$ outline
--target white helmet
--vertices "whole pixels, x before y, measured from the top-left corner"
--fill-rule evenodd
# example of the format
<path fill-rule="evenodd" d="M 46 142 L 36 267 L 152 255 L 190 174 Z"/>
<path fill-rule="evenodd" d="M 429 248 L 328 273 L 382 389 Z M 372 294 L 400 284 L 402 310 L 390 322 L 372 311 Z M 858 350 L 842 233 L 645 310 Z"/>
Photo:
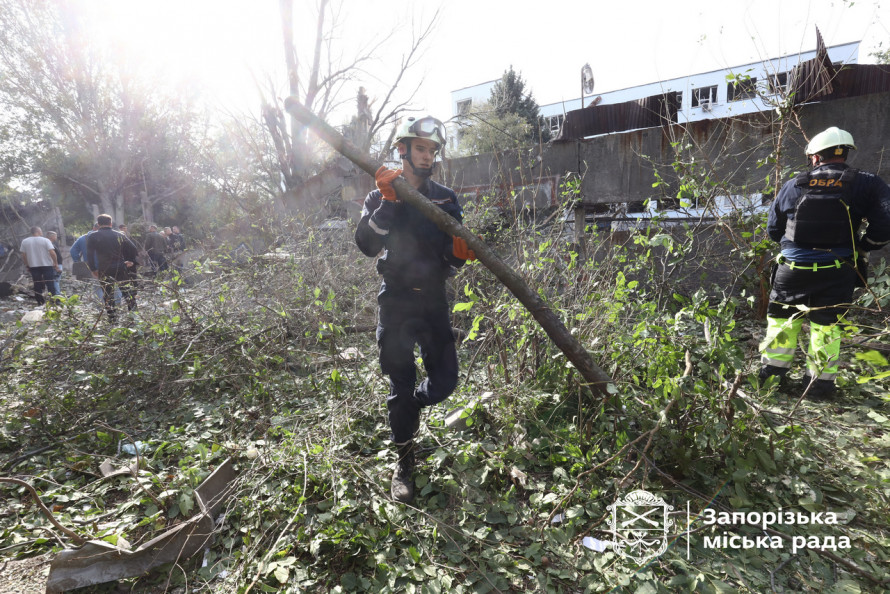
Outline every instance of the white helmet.
<path fill-rule="evenodd" d="M 834 153 L 840 157 L 845 149 L 856 149 L 852 135 L 850 133 L 835 127 L 831 127 L 816 135 L 811 139 L 806 148 L 806 155 L 812 155 L 820 153 L 827 149 L 837 147 Z"/>
<path fill-rule="evenodd" d="M 402 121 L 399 127 L 395 139 L 397 143 L 409 138 L 422 138 L 431 140 L 439 145 L 440 148 L 445 145 L 446 138 L 445 127 L 441 121 L 431 116 L 426 116 L 419 118 L 409 117 Z"/>

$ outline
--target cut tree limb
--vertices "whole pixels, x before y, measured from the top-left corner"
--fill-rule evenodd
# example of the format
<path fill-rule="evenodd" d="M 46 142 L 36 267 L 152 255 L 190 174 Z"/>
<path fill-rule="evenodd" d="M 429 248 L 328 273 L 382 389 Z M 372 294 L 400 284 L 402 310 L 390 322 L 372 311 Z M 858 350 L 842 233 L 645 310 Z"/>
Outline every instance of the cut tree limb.
<path fill-rule="evenodd" d="M 504 284 L 532 315 L 552 341 L 575 367 L 592 390 L 604 396 L 615 390 L 612 378 L 595 364 L 589 353 L 568 330 L 554 311 L 525 281 L 476 235 L 470 232 L 455 219 L 433 204 L 402 178 L 397 178 L 393 185 L 400 200 L 411 205 L 432 221 L 444 232 L 464 239 L 480 261 Z M 291 115 L 309 127 L 322 139 L 372 177 L 381 165 L 342 137 L 339 133 L 305 107 L 294 97 L 288 97 L 285 101 L 285 108 Z"/>
<path fill-rule="evenodd" d="M 26 488 L 41 511 L 56 528 L 61 531 L 79 545 L 85 543 L 86 539 L 70 529 L 64 526 L 55 518 L 53 514 L 42 501 L 33 486 L 29 483 L 20 479 L 9 477 L 0 477 L 0 482 L 12 483 Z"/>

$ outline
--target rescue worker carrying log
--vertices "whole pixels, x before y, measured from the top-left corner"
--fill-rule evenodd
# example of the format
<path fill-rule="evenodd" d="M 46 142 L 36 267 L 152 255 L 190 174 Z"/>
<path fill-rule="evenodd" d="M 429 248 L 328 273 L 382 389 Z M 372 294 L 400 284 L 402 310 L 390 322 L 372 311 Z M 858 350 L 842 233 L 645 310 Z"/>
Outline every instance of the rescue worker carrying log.
<path fill-rule="evenodd" d="M 436 156 L 446 141 L 444 126 L 439 120 L 428 116 L 421 118 L 407 118 L 400 126 L 395 139 L 404 170 L 379 169 L 375 176 L 378 189 L 367 194 L 355 237 L 356 243 L 365 255 L 372 257 L 384 250 L 377 262 L 377 271 L 384 278 L 378 297 L 378 325 L 376 333 L 381 369 L 390 379 L 390 393 L 386 402 L 393 442 L 398 449 L 398 459 L 392 479 L 391 494 L 396 501 L 407 502 L 413 500 L 414 485 L 413 472 L 415 460 L 414 436 L 419 427 L 420 409 L 440 403 L 450 395 L 457 385 L 458 362 L 446 295 L 446 279 L 467 260 L 475 260 L 475 255 L 460 237 L 452 238 L 410 205 L 399 201 L 392 184 L 399 175 L 437 206 L 462 223 L 462 211 L 454 191 L 430 179 L 436 164 Z M 427 376 L 417 387 L 414 348 L 418 344 Z"/>
<path fill-rule="evenodd" d="M 867 252 L 890 244 L 890 187 L 877 175 L 852 168 L 845 164 L 849 151 L 856 148 L 851 134 L 836 127 L 831 127 L 813 137 L 805 149 L 813 170 L 798 175 L 782 187 L 769 211 L 768 235 L 781 246 L 768 306 L 766 337 L 761 345 L 762 365 L 759 375 L 761 381 L 777 375 L 783 384 L 792 363 L 804 316 L 808 317 L 810 325 L 810 341 L 807 356 L 807 370 L 800 389 L 812 400 L 829 400 L 836 394 L 835 379 L 837 375 L 842 328 L 838 323 L 847 311 L 857 284 L 864 285 L 867 273 L 865 266 Z M 863 220 L 868 222 L 865 234 L 859 233 Z M 796 306 L 806 306 L 804 312 Z"/>

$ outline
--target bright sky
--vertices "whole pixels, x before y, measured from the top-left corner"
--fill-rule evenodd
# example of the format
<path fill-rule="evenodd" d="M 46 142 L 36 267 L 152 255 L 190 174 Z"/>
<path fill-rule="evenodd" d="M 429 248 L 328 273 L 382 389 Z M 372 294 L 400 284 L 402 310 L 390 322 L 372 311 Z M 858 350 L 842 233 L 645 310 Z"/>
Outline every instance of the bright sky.
<path fill-rule="evenodd" d="M 443 0 L 440 23 L 410 81 L 426 77 L 414 105 L 443 119 L 451 116 L 450 91 L 498 78 L 511 65 L 520 72 L 540 105 L 580 96 L 580 67 L 591 63 L 598 93 L 813 49 L 817 24 L 828 46 L 862 39 L 859 63 L 874 61 L 868 55 L 883 40 L 883 48 L 890 46 L 890 11 L 876 1 L 822 0 L 699 0 L 600 2 L 588 0 L 506 1 L 484 0 Z M 267 81 L 270 73 L 283 70 L 277 0 L 103 0 L 91 3 L 98 30 L 113 35 L 122 50 L 142 56 L 149 68 L 156 68 L 190 89 L 205 87 L 217 106 L 236 111 L 255 110 L 258 102 L 253 79 Z M 367 64 L 368 78 L 362 82 L 373 98 L 382 92 L 378 81 L 391 77 L 401 55 L 410 47 L 412 18 L 416 24 L 431 17 L 439 3 L 431 1 L 344 0 L 336 42 L 343 56 L 355 55 L 355 46 L 385 38 L 386 44 L 375 62 Z M 295 0 L 296 29 L 311 38 L 316 0 Z M 350 104 L 359 83 L 343 90 Z M 277 93 L 284 94 L 284 81 L 277 80 Z"/>

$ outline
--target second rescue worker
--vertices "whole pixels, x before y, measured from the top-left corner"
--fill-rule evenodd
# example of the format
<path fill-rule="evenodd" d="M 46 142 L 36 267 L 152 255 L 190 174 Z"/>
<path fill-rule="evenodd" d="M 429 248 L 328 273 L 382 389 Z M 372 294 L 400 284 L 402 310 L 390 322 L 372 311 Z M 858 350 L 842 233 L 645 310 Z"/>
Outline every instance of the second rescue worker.
<path fill-rule="evenodd" d="M 454 191 L 431 180 L 438 152 L 445 143 L 445 131 L 442 122 L 432 117 L 416 119 L 411 117 L 400 125 L 395 139 L 405 172 L 381 167 L 375 176 L 378 189 L 367 195 L 355 236 L 357 245 L 365 255 L 372 257 L 384 250 L 377 262 L 377 271 L 384 279 L 378 297 L 379 307 L 377 337 L 381 370 L 390 378 L 390 393 L 387 400 L 388 415 L 393 441 L 398 449 L 398 460 L 392 479 L 391 494 L 396 501 L 407 502 L 413 500 L 414 435 L 419 426 L 420 409 L 443 401 L 454 391 L 458 377 L 458 362 L 446 293 L 446 280 L 455 268 L 476 257 L 465 242 L 444 232 L 412 206 L 399 201 L 391 183 L 401 174 L 407 182 L 433 203 L 462 223 L 462 211 Z M 414 350 L 415 344 L 419 345 L 427 378 L 417 385 Z"/>
<path fill-rule="evenodd" d="M 791 367 L 804 316 L 796 305 L 806 306 L 810 325 L 810 342 L 807 359 L 807 369 L 802 388 L 811 399 L 828 399 L 834 396 L 842 330 L 838 323 L 852 301 L 857 281 L 864 282 L 865 269 L 854 264 L 864 252 L 879 249 L 890 242 L 890 189 L 882 179 L 874 174 L 851 168 L 846 162 L 849 151 L 856 148 L 851 133 L 832 126 L 813 137 L 805 150 L 813 170 L 798 175 L 783 186 L 769 211 L 768 230 L 770 237 L 782 246 L 768 306 L 766 335 L 762 348 L 761 381 L 773 375 L 783 379 Z M 860 228 L 864 218 L 869 222 L 865 233 L 860 239 Z"/>

